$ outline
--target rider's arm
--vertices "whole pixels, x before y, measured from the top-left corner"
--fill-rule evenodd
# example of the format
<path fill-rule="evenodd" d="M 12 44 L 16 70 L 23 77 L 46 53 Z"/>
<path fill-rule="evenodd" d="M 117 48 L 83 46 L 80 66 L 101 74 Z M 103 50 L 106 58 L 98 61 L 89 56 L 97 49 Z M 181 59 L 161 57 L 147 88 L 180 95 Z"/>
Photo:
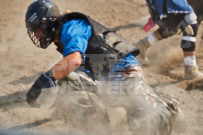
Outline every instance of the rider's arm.
<path fill-rule="evenodd" d="M 82 57 L 84 61 L 85 52 L 87 48 L 88 40 L 91 34 L 91 27 L 86 20 L 72 20 L 63 25 L 63 28 L 61 34 L 61 40 L 64 45 L 64 50 L 63 54 L 64 58 L 55 65 L 47 72 L 42 74 L 35 82 L 27 94 L 27 101 L 30 105 L 34 107 L 38 107 L 39 106 L 36 102 L 37 99 L 41 92 L 41 89 L 48 83 L 47 87 L 51 87 L 56 86 L 55 81 L 60 79 L 66 76 L 71 72 L 75 70 L 75 69 L 81 65 L 82 59 Z"/>
<path fill-rule="evenodd" d="M 79 66 L 80 66 L 82 59 L 80 52 L 73 52 L 65 57 L 54 66 L 48 72 L 41 74 L 41 75 L 35 82 L 32 86 L 30 90 L 28 91 L 27 96 L 26 94 L 28 104 L 29 104 L 33 107 L 40 107 L 40 106 L 36 101 L 38 97 L 41 93 L 41 90 L 44 85 L 48 83 L 50 83 L 50 86 L 55 86 L 55 80 L 58 80 L 69 74 L 69 73 L 73 71 Z"/>
<path fill-rule="evenodd" d="M 80 66 L 82 61 L 82 57 L 80 53 L 81 52 L 75 52 L 73 53 L 72 53 L 68 55 L 65 57 L 51 68 L 51 70 L 55 79 L 58 80 L 59 80 L 66 76 Z"/>

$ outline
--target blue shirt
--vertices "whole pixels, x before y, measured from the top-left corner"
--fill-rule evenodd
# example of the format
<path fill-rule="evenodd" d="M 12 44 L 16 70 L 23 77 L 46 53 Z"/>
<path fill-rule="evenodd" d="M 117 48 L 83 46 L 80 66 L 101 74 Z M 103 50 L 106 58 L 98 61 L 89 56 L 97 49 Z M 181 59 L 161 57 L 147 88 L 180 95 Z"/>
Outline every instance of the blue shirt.
<path fill-rule="evenodd" d="M 85 52 L 87 48 L 89 38 L 90 38 L 92 32 L 92 28 L 90 24 L 85 20 L 84 19 L 80 19 L 78 20 L 74 20 L 68 21 L 63 25 L 62 30 L 61 36 L 61 40 L 64 45 L 64 50 L 63 55 L 64 57 L 72 53 L 77 51 L 81 53 L 84 61 L 85 59 Z M 116 64 L 116 68 L 121 68 L 125 67 L 126 68 L 130 65 L 132 64 L 139 65 L 138 61 L 136 59 L 132 54 L 127 54 L 126 57 L 121 60 Z"/>
<path fill-rule="evenodd" d="M 64 57 L 72 53 L 77 51 L 81 53 L 83 57 L 83 61 L 85 58 L 85 52 L 87 48 L 88 42 L 89 37 L 90 39 L 92 29 L 88 22 L 85 20 L 79 19 L 81 20 L 72 20 L 65 23 L 62 28 L 61 39 L 61 40 L 64 45 L 64 50 L 63 55 Z"/>
<path fill-rule="evenodd" d="M 158 13 L 159 13 L 161 19 L 162 16 L 166 16 L 165 15 L 163 12 L 164 1 L 166 1 L 166 2 L 167 13 L 189 13 L 193 12 L 193 10 L 191 6 L 190 6 L 186 0 L 152 0 L 152 4 L 155 8 Z"/>

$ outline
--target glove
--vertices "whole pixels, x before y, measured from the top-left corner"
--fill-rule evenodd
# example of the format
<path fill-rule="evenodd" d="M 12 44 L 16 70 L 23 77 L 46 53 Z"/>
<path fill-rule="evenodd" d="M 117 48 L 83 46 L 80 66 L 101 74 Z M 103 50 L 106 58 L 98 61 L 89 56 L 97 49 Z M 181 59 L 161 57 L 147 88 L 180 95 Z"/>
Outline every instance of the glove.
<path fill-rule="evenodd" d="M 153 22 L 152 18 L 151 16 L 148 20 L 148 22 L 144 25 L 144 29 L 146 33 L 147 32 L 157 24 Z"/>
<path fill-rule="evenodd" d="M 36 101 L 38 97 L 41 93 L 41 88 L 39 88 L 35 83 L 30 89 L 26 96 L 28 104 L 32 107 L 39 108 L 40 108 L 40 103 L 39 105 Z"/>
<path fill-rule="evenodd" d="M 47 88 L 47 84 L 49 84 L 49 88 L 55 86 L 56 86 L 55 81 L 54 83 L 55 79 L 53 76 L 53 74 L 51 70 L 47 72 L 46 73 L 42 73 L 40 77 L 37 79 L 28 92 L 26 96 L 27 101 L 30 106 L 38 108 L 41 106 L 36 102 L 37 100 L 37 99 L 41 93 L 41 90 L 45 84 Z"/>

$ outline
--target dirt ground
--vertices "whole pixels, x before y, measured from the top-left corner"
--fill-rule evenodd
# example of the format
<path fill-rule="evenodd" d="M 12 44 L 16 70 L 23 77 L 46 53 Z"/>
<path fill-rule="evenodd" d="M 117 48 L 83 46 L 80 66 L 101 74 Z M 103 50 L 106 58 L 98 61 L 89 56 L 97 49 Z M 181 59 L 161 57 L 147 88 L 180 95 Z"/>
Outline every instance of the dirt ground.
<path fill-rule="evenodd" d="M 37 48 L 33 45 L 26 32 L 24 18 L 27 7 L 33 0 L 0 0 L 0 72 L 0 128 L 8 130 L 15 130 L 35 133 L 39 131 L 49 134 L 67 133 L 64 131 L 68 130 L 68 125 L 62 120 L 52 120 L 52 109 L 45 107 L 38 109 L 29 107 L 25 100 L 25 95 L 35 79 L 43 72 L 48 70 L 54 63 L 52 62 L 63 58 L 60 54 L 56 52 L 54 44 L 45 50 Z M 180 48 L 180 42 L 181 36 L 177 35 L 169 38 L 157 43 L 151 47 L 148 54 L 151 64 L 149 67 L 143 67 L 145 72 L 145 76 L 149 83 L 158 93 L 173 97 L 179 101 L 181 109 L 185 117 L 186 135 L 203 135 L 203 80 L 189 81 L 183 81 L 181 74 L 180 76 L 176 73 L 172 74 L 170 71 L 176 71 L 183 70 L 182 50 Z M 61 11 L 68 9 L 75 11 L 82 12 L 87 14 L 107 27 L 117 30 L 117 33 L 131 42 L 135 41 L 142 38 L 148 34 L 143 31 L 142 25 L 147 16 L 149 16 L 144 0 L 52 0 L 60 7 Z M 201 71 L 203 72 L 203 40 L 202 42 L 203 25 L 201 25 L 199 29 L 198 42 L 200 42 L 197 53 L 197 62 Z"/>

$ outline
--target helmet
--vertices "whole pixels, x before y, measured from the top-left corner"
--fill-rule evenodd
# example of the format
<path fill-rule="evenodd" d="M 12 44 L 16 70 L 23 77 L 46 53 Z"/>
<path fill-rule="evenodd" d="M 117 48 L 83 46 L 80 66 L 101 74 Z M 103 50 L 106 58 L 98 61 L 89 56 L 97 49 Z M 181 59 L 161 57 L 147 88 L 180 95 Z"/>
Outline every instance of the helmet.
<path fill-rule="evenodd" d="M 54 3 L 49 0 L 36 0 L 28 7 L 25 18 L 26 28 L 27 26 L 27 32 L 32 41 L 36 46 L 44 49 L 46 48 L 53 42 L 55 35 L 57 24 L 58 17 L 60 16 L 60 13 L 58 8 Z"/>

